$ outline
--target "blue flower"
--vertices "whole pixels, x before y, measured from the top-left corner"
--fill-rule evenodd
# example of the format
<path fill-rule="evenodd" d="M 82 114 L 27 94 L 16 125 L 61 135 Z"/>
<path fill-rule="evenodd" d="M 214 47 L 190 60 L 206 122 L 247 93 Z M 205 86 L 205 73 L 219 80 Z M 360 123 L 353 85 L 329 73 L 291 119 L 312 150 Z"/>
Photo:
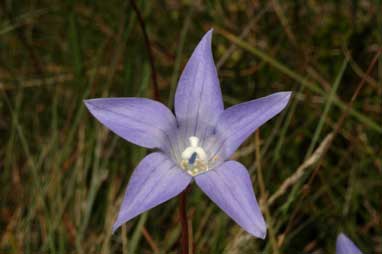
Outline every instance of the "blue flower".
<path fill-rule="evenodd" d="M 337 238 L 336 245 L 336 254 L 362 254 L 360 250 L 357 247 L 344 233 L 340 233 Z"/>
<path fill-rule="evenodd" d="M 254 193 L 249 173 L 243 165 L 230 159 L 239 146 L 259 127 L 286 107 L 290 97 L 291 92 L 278 92 L 269 96 L 250 101 L 224 109 L 221 91 L 211 49 L 212 29 L 204 36 L 195 49 L 180 78 L 175 96 L 175 115 L 165 106 L 159 102 L 143 98 L 102 98 L 86 100 L 85 104 L 94 117 L 116 134 L 128 141 L 143 147 L 156 150 L 143 159 L 132 174 L 118 217 L 113 227 L 114 231 L 125 222 L 179 194 L 194 180 L 204 193 L 241 227 L 254 236 L 265 239 L 266 233 L 266 225 Z"/>

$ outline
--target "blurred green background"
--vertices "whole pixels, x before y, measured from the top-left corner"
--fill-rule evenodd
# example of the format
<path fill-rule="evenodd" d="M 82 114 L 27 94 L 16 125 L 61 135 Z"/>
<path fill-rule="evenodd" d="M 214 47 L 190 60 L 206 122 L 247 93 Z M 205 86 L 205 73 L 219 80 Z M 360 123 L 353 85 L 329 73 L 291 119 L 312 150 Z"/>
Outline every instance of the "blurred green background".
<path fill-rule="evenodd" d="M 254 187 L 263 209 L 268 209 L 268 238 L 263 241 L 247 235 L 197 188 L 191 187 L 187 203 L 194 253 L 334 253 L 336 235 L 342 230 L 366 253 L 382 253 L 382 116 L 381 112 L 382 78 L 382 2 L 377 0 L 329 1 L 200 1 L 161 0 L 157 1 L 137 1 L 152 48 L 159 85 L 161 101 L 171 107 L 177 80 L 183 67 L 200 38 L 209 28 L 214 28 L 213 49 L 226 106 L 264 96 L 277 91 L 292 90 L 295 94 L 286 110 L 261 128 L 257 141 L 252 136 L 234 156 L 250 169 Z M 112 235 L 111 228 L 118 211 L 126 184 L 134 168 L 148 151 L 128 143 L 105 129 L 85 110 L 82 99 L 98 97 L 153 97 L 150 62 L 141 27 L 129 2 L 84 0 L 78 1 L 19 1 L 5 0 L 1 2 L 0 25 L 0 253 L 179 253 L 180 226 L 176 198 L 134 219 Z M 276 198 L 271 196 L 278 191 L 286 179 L 292 183 Z M 259 179 L 264 181 L 266 192 L 259 190 Z M 257 173 L 260 165 L 262 176 Z M 260 156 L 255 155 L 256 146 Z"/>

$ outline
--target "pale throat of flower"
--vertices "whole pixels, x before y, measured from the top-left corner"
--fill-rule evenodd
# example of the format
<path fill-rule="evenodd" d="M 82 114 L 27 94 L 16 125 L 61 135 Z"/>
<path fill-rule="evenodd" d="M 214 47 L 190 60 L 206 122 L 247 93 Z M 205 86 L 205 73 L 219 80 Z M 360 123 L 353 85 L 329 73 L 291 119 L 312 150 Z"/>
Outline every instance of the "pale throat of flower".
<path fill-rule="evenodd" d="M 186 172 L 192 176 L 196 176 L 197 175 L 205 172 L 209 170 L 208 164 L 208 160 L 207 155 L 204 149 L 200 146 L 199 145 L 199 138 L 195 136 L 192 136 L 188 138 L 189 140 L 190 146 L 186 147 L 184 151 L 182 152 L 181 157 L 182 158 L 181 162 L 181 166 Z"/>

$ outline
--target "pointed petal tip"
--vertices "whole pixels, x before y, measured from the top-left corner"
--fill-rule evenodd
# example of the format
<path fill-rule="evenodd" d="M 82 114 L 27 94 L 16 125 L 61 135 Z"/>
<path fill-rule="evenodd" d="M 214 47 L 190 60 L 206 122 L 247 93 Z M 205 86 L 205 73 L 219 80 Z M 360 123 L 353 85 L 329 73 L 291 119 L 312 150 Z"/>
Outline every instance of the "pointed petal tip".
<path fill-rule="evenodd" d="M 255 237 L 260 239 L 265 240 L 265 239 L 267 235 L 266 229 L 262 230 L 264 229 L 256 229 L 256 230 L 249 232 L 249 233 Z"/>
<path fill-rule="evenodd" d="M 283 99 L 287 101 L 289 100 L 292 94 L 292 92 L 290 91 L 283 91 L 281 92 L 275 93 L 282 97 L 282 99 Z"/>
<path fill-rule="evenodd" d="M 88 104 L 90 100 L 91 99 L 84 99 L 83 102 L 85 105 L 89 105 Z"/>
<path fill-rule="evenodd" d="M 346 238 L 345 234 L 342 232 L 340 232 L 337 237 L 337 239 L 344 238 Z"/>
<path fill-rule="evenodd" d="M 92 104 L 92 99 L 87 99 L 83 100 L 83 102 L 84 103 L 86 108 L 90 111 L 91 111 L 94 106 Z"/>
<path fill-rule="evenodd" d="M 273 95 L 277 96 L 277 100 L 279 100 L 281 102 L 280 107 L 281 105 L 281 110 L 287 105 L 291 97 L 292 93 L 291 91 L 281 91 L 283 92 L 278 92 Z"/>
<path fill-rule="evenodd" d="M 113 224 L 112 229 L 112 234 L 113 234 L 123 225 L 119 222 L 118 218 L 117 221 Z"/>
<path fill-rule="evenodd" d="M 200 45 L 203 42 L 207 43 L 203 45 L 210 47 L 208 48 L 211 48 L 212 42 L 213 28 L 212 28 L 206 32 L 203 36 L 199 43 Z"/>
<path fill-rule="evenodd" d="M 265 240 L 265 239 L 267 235 L 266 231 L 262 232 L 261 233 L 258 237 L 263 240 Z"/>
<path fill-rule="evenodd" d="M 95 115 L 95 114 L 97 111 L 97 106 L 100 106 L 97 104 L 97 100 L 98 102 L 103 100 L 103 98 L 94 98 L 92 99 L 87 99 L 83 100 L 83 104 L 84 103 L 86 108 L 88 109 L 91 114 Z"/>
<path fill-rule="evenodd" d="M 94 101 L 98 99 L 84 99 L 83 102 L 88 109 L 89 109 L 89 108 L 94 106 Z"/>
<path fill-rule="evenodd" d="M 265 222 L 262 216 L 260 216 L 262 217 L 257 219 L 259 220 L 256 220 L 257 223 L 250 226 L 246 226 L 242 225 L 241 226 L 245 231 L 254 237 L 264 240 L 266 240 L 265 239 L 267 235 L 267 227 Z"/>
<path fill-rule="evenodd" d="M 256 216 L 257 218 L 255 223 L 250 225 L 244 225 L 246 224 L 239 225 L 242 229 L 252 236 L 260 239 L 265 240 L 265 239 L 267 235 L 267 226 L 261 214 L 259 218 L 259 216 Z"/>
<path fill-rule="evenodd" d="M 252 234 L 252 235 L 263 240 L 266 238 L 267 234 L 267 227 L 263 217 L 260 217 L 262 218 L 258 220 L 258 225 L 257 223 L 256 228 L 252 228 L 254 229 L 249 232 Z"/>
<path fill-rule="evenodd" d="M 118 225 L 114 224 L 112 227 L 112 234 L 114 234 L 119 227 Z"/>

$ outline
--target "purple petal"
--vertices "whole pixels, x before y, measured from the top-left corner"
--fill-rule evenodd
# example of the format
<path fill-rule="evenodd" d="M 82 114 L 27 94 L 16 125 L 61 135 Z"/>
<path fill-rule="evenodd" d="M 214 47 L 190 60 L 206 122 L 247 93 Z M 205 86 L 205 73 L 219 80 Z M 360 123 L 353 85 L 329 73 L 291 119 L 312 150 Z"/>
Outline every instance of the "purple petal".
<path fill-rule="evenodd" d="M 255 196 L 249 174 L 243 165 L 235 161 L 228 161 L 216 168 L 204 174 L 200 174 L 194 178 L 197 184 L 206 194 L 214 202 L 228 215 L 245 230 L 254 236 L 264 239 L 266 236 L 266 225 Z"/>
<path fill-rule="evenodd" d="M 175 96 L 175 113 L 179 124 L 184 131 L 186 136 L 198 136 L 205 135 L 206 128 L 214 126 L 220 114 L 224 109 L 220 87 L 216 69 L 214 62 L 211 48 L 212 30 L 206 33 L 197 46 L 183 71 L 179 81 Z"/>
<path fill-rule="evenodd" d="M 216 152 L 222 154 L 225 158 L 229 158 L 244 141 L 259 127 L 277 114 L 286 107 L 292 92 L 279 92 L 268 96 L 236 105 L 227 109 L 221 114 L 217 123 L 216 132 L 218 137 L 221 137 L 222 143 Z"/>
<path fill-rule="evenodd" d="M 149 99 L 139 98 L 100 98 L 98 99 L 91 99 L 85 101 L 86 106 L 93 115 L 96 118 L 109 129 L 123 138 L 135 144 L 148 148 L 160 148 L 165 149 L 171 143 L 170 139 L 172 130 L 176 127 L 176 121 L 170 110 L 161 103 Z"/>
<path fill-rule="evenodd" d="M 168 200 L 182 192 L 188 185 L 193 178 L 179 168 L 165 155 L 159 152 L 155 152 L 148 155 L 141 161 L 133 173 L 128 184 L 125 196 L 120 209 L 118 217 L 113 227 L 113 232 L 124 223 L 138 215 Z"/>
<path fill-rule="evenodd" d="M 357 247 L 345 234 L 341 233 L 340 233 L 337 238 L 336 245 L 336 254 L 362 254 L 360 250 Z"/>

